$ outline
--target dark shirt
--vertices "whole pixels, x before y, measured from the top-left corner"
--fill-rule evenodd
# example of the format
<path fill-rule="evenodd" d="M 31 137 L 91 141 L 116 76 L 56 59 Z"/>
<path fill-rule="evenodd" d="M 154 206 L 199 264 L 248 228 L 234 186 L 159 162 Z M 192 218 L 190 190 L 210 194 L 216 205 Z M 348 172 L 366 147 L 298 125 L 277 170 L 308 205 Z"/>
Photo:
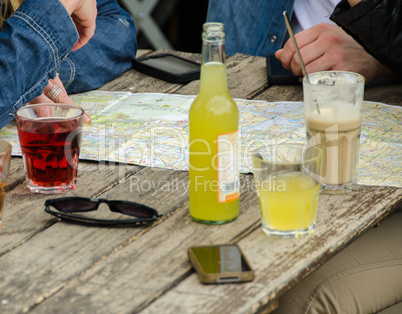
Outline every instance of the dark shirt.
<path fill-rule="evenodd" d="M 346 0 L 342 0 L 337 6 L 330 18 L 341 27 L 365 48 L 370 53 L 397 75 L 402 76 L 402 0 L 363 0 L 352 8 Z"/>

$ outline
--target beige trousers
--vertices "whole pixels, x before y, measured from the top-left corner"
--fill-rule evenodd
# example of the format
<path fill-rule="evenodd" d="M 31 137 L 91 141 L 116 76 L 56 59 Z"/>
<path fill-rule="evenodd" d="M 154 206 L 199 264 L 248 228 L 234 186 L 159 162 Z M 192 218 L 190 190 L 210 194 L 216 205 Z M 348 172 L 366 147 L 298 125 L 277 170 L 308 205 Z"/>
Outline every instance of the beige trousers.
<path fill-rule="evenodd" d="M 402 313 L 402 212 L 396 212 L 378 226 L 370 230 L 344 249 L 282 296 L 279 300 L 279 307 L 273 314 L 285 313 L 289 314 L 293 313 L 326 314 L 340 313 L 344 314 L 351 313 L 376 313 L 381 312 L 381 314 Z"/>

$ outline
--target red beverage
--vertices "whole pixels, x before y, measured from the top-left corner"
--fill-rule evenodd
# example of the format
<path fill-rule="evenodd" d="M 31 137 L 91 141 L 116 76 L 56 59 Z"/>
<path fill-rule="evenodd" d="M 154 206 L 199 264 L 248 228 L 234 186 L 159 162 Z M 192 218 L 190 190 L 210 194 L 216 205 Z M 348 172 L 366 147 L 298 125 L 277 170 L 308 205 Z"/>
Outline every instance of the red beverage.
<path fill-rule="evenodd" d="M 79 153 L 81 141 L 81 132 L 83 116 L 75 117 L 56 117 L 55 111 L 52 117 L 36 117 L 33 119 L 24 119 L 20 117 L 17 120 L 19 137 L 25 169 L 28 187 L 31 192 L 45 193 L 46 194 L 59 193 L 76 188 L 78 168 Z"/>
<path fill-rule="evenodd" d="M 71 189 L 75 188 L 78 168 L 79 151 L 81 139 L 81 133 L 74 132 L 77 128 L 72 125 L 69 131 L 65 131 L 65 128 L 60 127 L 59 123 L 50 123 L 55 133 L 42 133 L 19 131 L 19 135 L 21 147 L 23 154 L 28 180 L 36 185 L 46 187 L 51 187 L 63 185 L 73 185 Z"/>

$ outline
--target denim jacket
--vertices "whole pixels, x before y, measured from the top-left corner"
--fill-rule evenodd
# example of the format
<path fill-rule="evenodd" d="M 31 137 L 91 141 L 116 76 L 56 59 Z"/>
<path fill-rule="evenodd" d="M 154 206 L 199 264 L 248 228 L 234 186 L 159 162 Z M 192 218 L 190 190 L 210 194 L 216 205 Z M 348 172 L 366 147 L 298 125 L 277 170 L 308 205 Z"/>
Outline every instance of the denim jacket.
<path fill-rule="evenodd" d="M 283 11 L 287 10 L 292 17 L 294 0 L 254 0 L 250 1 L 238 0 L 209 0 L 209 4 L 207 18 L 207 22 L 224 22 L 226 38 L 225 42 L 226 54 L 231 55 L 238 53 L 259 56 L 266 56 L 273 53 L 282 47 L 287 35 L 287 30 L 283 18 Z"/>
<path fill-rule="evenodd" d="M 25 0 L 14 14 L 8 20 L 0 35 L 0 128 L 7 124 L 14 118 L 14 114 L 17 109 L 41 94 L 49 79 L 54 78 L 58 73 L 69 93 L 77 92 L 97 88 L 130 68 L 137 49 L 136 36 L 134 24 L 130 16 L 120 8 L 115 0 L 98 0 L 98 14 L 95 34 L 84 48 L 69 53 L 78 39 L 78 34 L 71 18 L 59 0 Z"/>
<path fill-rule="evenodd" d="M 116 0 L 97 0 L 98 15 L 97 16 L 95 33 L 87 45 L 80 49 L 72 52 L 62 61 L 59 74 L 64 86 L 69 94 L 98 88 L 131 68 L 137 49 L 136 32 L 134 22 L 131 16 L 120 7 Z"/>

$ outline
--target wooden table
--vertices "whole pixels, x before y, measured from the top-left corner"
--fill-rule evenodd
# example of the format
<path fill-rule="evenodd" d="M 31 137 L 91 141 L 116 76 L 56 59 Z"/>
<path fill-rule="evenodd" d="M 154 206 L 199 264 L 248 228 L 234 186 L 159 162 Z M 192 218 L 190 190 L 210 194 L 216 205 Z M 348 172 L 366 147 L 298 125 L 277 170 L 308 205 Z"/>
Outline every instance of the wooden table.
<path fill-rule="evenodd" d="M 226 225 L 212 226 L 195 223 L 189 218 L 187 193 L 179 186 L 187 185 L 188 173 L 133 165 L 120 165 L 80 161 L 78 188 L 65 195 L 129 200 L 143 203 L 157 209 L 164 216 L 154 224 L 137 227 L 119 227 L 115 228 L 89 227 L 59 221 L 44 212 L 44 201 L 52 196 L 30 194 L 24 184 L 24 172 L 21 158 L 13 157 L 11 175 L 7 193 L 3 226 L 0 231 L 0 313 L 133 313 L 240 313 L 263 312 L 274 307 L 276 298 L 402 204 L 402 189 L 390 187 L 363 187 L 357 192 L 342 196 L 324 195 L 320 197 L 316 232 L 307 238 L 282 240 L 267 237 L 261 229 L 257 196 L 252 189 L 244 189 L 241 194 L 240 214 L 237 220 Z M 247 256 L 256 273 L 255 281 L 243 284 L 201 285 L 188 260 L 187 249 L 194 245 L 229 243 L 238 243 Z M 268 86 L 264 58 L 237 55 L 228 59 L 228 82 L 232 97 L 273 101 L 302 101 L 302 86 Z M 183 85 L 166 83 L 131 70 L 104 86 L 101 90 L 140 92 L 157 92 L 196 95 L 198 91 L 199 80 Z M 395 105 L 402 105 L 402 84 L 384 81 L 366 89 L 365 99 Z M 178 185 L 167 190 L 163 185 L 156 189 L 137 189 L 138 181 L 151 183 L 174 182 Z M 252 175 L 241 175 L 242 186 L 251 182 Z M 181 53 L 181 55 L 199 61 L 200 55 Z M 140 56 L 151 52 L 140 51 Z"/>

